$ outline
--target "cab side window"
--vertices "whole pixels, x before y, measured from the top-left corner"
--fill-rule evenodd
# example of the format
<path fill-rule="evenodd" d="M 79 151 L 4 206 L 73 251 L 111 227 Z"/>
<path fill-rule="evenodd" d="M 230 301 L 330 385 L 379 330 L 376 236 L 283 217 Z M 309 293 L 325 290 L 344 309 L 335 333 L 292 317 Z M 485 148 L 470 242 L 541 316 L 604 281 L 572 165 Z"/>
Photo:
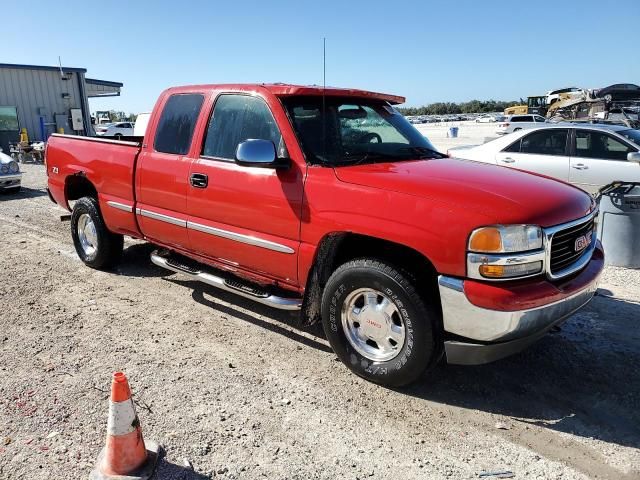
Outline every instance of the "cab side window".
<path fill-rule="evenodd" d="M 175 94 L 168 99 L 163 109 L 158 125 L 154 141 L 154 147 L 156 151 L 164 153 L 183 155 L 187 153 L 190 147 L 195 125 L 199 115 L 204 98 L 202 94 Z"/>
<path fill-rule="evenodd" d="M 269 140 L 273 142 L 279 157 L 287 157 L 282 136 L 274 118 L 265 101 L 261 98 L 249 95 L 231 94 L 221 94 L 216 101 L 208 127 L 202 152 L 202 156 L 231 160 L 235 160 L 235 153 L 238 145 L 246 140 L 253 139 Z"/>
<path fill-rule="evenodd" d="M 620 141 L 605 133 L 585 130 L 576 130 L 576 157 L 604 159 L 611 160 L 626 161 L 628 153 L 635 151 Z"/>

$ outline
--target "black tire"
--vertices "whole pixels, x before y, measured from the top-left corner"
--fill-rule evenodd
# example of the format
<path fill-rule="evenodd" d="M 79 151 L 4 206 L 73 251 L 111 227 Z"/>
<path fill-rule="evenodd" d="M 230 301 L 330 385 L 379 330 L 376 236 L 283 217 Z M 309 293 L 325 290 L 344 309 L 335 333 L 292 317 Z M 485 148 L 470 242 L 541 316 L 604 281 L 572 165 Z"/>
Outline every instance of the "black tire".
<path fill-rule="evenodd" d="M 83 197 L 76 202 L 73 208 L 71 219 L 71 233 L 76 251 L 81 260 L 88 266 L 95 269 L 104 270 L 110 269 L 118 264 L 122 256 L 124 240 L 123 236 L 110 232 L 106 227 L 100 212 L 98 201 L 92 197 Z M 84 215 L 88 215 L 93 223 L 95 229 L 97 244 L 93 253 L 89 254 L 83 249 L 78 232 L 78 225 L 80 218 Z"/>
<path fill-rule="evenodd" d="M 2 190 L 2 193 L 9 194 L 16 194 L 20 192 L 21 188 L 21 186 L 16 186 L 18 187 L 12 187 Z"/>
<path fill-rule="evenodd" d="M 373 259 L 357 259 L 341 265 L 331 276 L 324 290 L 322 300 L 322 319 L 324 330 L 331 347 L 343 363 L 356 374 L 370 381 L 390 387 L 399 387 L 407 385 L 419 379 L 437 357 L 435 338 L 436 315 L 434 310 L 418 293 L 409 277 L 390 265 Z M 376 290 L 383 293 L 393 303 L 397 310 L 395 314 L 403 324 L 405 333 L 404 342 L 396 356 L 386 361 L 379 361 L 365 356 L 356 350 L 345 332 L 342 319 L 342 310 L 351 293 L 364 288 Z"/>
<path fill-rule="evenodd" d="M 117 132 L 114 136 L 115 139 L 120 140 L 122 138 L 122 134 L 118 133 Z"/>
<path fill-rule="evenodd" d="M 516 128 L 512 131 L 517 132 L 515 131 L 519 131 L 522 129 L 520 128 Z"/>

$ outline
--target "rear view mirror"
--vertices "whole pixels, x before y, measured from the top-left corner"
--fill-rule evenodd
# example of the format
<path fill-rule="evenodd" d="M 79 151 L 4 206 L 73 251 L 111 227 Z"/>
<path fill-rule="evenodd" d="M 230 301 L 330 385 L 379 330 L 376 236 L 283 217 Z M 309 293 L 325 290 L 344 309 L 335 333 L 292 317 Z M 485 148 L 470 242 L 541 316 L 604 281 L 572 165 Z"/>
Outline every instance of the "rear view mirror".
<path fill-rule="evenodd" d="M 235 157 L 236 163 L 240 165 L 256 167 L 279 168 L 286 167 L 290 164 L 287 159 L 277 159 L 276 148 L 272 141 L 259 139 L 248 139 L 237 146 Z"/>
<path fill-rule="evenodd" d="M 361 107 L 355 108 L 347 108 L 339 110 L 338 113 L 339 117 L 343 119 L 348 119 L 352 120 L 359 119 L 363 119 L 367 117 L 367 111 Z"/>
<path fill-rule="evenodd" d="M 627 160 L 630 162 L 639 163 L 640 165 L 640 152 L 632 152 L 627 154 Z"/>

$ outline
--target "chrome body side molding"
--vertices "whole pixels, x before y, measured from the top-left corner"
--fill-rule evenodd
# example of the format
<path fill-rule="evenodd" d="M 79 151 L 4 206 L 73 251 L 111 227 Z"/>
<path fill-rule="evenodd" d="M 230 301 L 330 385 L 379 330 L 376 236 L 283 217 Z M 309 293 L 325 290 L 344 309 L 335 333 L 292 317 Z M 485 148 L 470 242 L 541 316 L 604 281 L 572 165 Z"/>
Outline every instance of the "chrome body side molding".
<path fill-rule="evenodd" d="M 136 208 L 136 214 L 149 218 L 181 227 L 219 237 L 246 244 L 286 254 L 291 254 L 296 253 L 294 249 L 288 246 L 253 236 L 238 233 L 189 221 L 184 220 L 171 216 L 139 208 Z M 121 207 L 131 208 L 125 205 L 109 201 L 108 204 L 114 208 L 125 209 Z M 128 212 L 133 210 L 124 210 Z"/>
<path fill-rule="evenodd" d="M 133 211 L 133 207 L 119 202 L 109 200 L 109 201 L 106 202 L 110 207 L 130 213 L 134 212 Z"/>
<path fill-rule="evenodd" d="M 187 224 L 187 228 L 193 230 L 243 243 L 271 250 L 288 254 L 293 254 L 294 250 L 287 246 L 252 236 L 232 232 L 188 221 Z"/>

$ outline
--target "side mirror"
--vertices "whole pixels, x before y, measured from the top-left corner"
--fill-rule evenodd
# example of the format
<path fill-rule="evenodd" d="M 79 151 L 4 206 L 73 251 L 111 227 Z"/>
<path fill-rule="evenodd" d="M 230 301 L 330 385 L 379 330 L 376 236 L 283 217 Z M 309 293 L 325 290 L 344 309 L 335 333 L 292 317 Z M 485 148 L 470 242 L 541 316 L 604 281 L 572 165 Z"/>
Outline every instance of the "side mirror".
<path fill-rule="evenodd" d="M 238 145 L 235 155 L 235 160 L 237 164 L 244 166 L 274 168 L 285 168 L 289 166 L 289 161 L 286 159 L 278 159 L 275 146 L 272 141 L 259 139 L 248 139 Z"/>
<path fill-rule="evenodd" d="M 627 154 L 627 160 L 630 162 L 639 163 L 640 165 L 640 152 L 631 152 Z"/>

